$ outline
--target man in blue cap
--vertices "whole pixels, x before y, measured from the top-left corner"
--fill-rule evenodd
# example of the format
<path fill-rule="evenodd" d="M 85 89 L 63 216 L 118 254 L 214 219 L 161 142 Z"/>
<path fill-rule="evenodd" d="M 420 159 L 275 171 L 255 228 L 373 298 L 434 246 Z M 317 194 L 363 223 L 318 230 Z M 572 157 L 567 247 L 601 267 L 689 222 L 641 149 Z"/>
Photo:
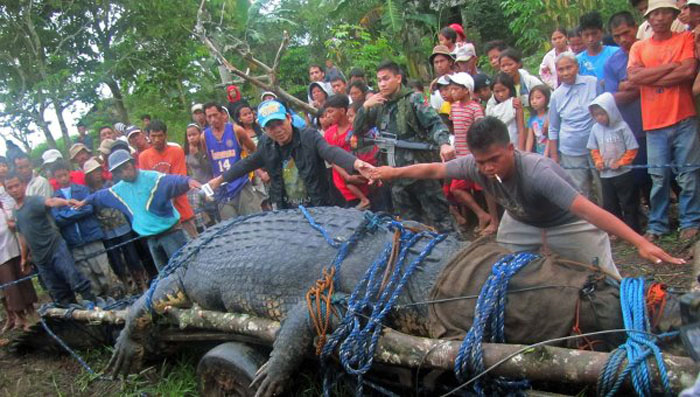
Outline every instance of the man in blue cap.
<path fill-rule="evenodd" d="M 330 205 L 328 170 L 323 161 L 341 166 L 349 173 L 357 172 L 366 173 L 373 167 L 338 147 L 330 146 L 316 130 L 310 128 L 300 129 L 293 125 L 291 115 L 285 105 L 276 100 L 269 100 L 261 103 L 258 108 L 258 121 L 266 134 L 260 139 L 257 149 L 253 154 L 233 164 L 229 170 L 208 182 L 211 188 L 216 189 L 224 182 L 232 181 L 258 168 L 266 169 L 270 177 L 270 200 L 275 209 L 295 208 L 299 205 L 312 206 L 323 206 Z"/>
<path fill-rule="evenodd" d="M 134 231 L 141 236 L 148 237 L 147 243 L 154 260 L 156 267 L 160 270 L 174 253 L 186 243 L 187 239 L 179 224 L 180 215 L 172 204 L 172 199 L 185 193 L 192 188 L 200 188 L 202 184 L 187 176 L 172 174 L 163 174 L 155 171 L 141 170 L 135 167 L 134 160 L 129 151 L 119 149 L 110 154 L 108 160 L 109 170 L 120 181 L 110 188 L 98 190 L 77 205 L 78 207 L 88 204 L 98 207 L 106 207 L 118 209 L 128 217 Z"/>

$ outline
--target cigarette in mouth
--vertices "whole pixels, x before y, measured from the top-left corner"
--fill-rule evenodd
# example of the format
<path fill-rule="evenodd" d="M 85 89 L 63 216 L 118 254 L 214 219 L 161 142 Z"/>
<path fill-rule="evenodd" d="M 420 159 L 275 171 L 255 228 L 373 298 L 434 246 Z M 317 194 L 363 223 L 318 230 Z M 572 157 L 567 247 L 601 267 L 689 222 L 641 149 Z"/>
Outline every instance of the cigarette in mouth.
<path fill-rule="evenodd" d="M 496 179 L 497 179 L 498 182 L 502 184 L 502 180 L 498 174 L 494 174 Z"/>

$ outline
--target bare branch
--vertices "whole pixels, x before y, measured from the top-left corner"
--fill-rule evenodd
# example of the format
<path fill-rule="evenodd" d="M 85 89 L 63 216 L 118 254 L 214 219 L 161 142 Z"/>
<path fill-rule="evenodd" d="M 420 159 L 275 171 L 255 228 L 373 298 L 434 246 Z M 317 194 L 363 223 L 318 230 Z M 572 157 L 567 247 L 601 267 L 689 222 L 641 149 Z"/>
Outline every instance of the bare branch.
<path fill-rule="evenodd" d="M 274 76 L 271 79 L 273 83 L 269 84 L 265 82 L 261 78 L 252 76 L 242 71 L 228 61 L 216 45 L 207 35 L 203 24 L 204 16 L 204 7 L 207 0 L 201 0 L 199 9 L 197 13 L 197 22 L 195 26 L 194 33 L 199 39 L 209 50 L 212 56 L 220 62 L 229 72 L 258 87 L 266 91 L 271 91 L 277 94 L 279 98 L 298 108 L 311 113 L 316 113 L 317 109 L 307 103 L 300 100 L 279 87 L 276 83 Z M 257 60 L 246 50 L 248 58 L 244 57 L 247 61 L 254 60 L 268 75 L 272 75 L 272 69 L 268 66 Z M 284 39 L 277 58 L 281 58 L 281 53 L 286 46 L 284 42 L 289 40 Z M 242 55 L 242 50 L 236 49 Z"/>
<path fill-rule="evenodd" d="M 280 61 L 283 53 L 286 49 L 289 43 L 290 39 L 289 33 L 285 30 L 283 33 L 283 39 L 278 50 L 273 63 L 270 74 L 271 79 L 271 83 L 276 86 L 278 83 L 278 74 L 280 65 Z"/>

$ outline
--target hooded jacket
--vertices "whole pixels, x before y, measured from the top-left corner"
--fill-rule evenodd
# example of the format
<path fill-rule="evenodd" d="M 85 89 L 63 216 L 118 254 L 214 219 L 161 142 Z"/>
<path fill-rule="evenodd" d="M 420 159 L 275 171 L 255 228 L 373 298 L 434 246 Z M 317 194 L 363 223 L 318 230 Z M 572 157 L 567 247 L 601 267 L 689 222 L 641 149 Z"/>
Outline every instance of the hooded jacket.
<path fill-rule="evenodd" d="M 631 170 L 626 168 L 611 169 L 615 167 L 633 164 L 632 163 L 637 154 L 638 144 L 631 130 L 622 117 L 615 103 L 612 93 L 603 93 L 594 99 L 589 106 L 590 111 L 596 105 L 603 109 L 608 115 L 608 125 L 601 124 L 596 121 L 591 130 L 587 147 L 590 151 L 596 165 L 602 164 L 605 168 L 599 172 L 602 178 L 609 178 L 621 175 Z"/>
<path fill-rule="evenodd" d="M 311 104 L 313 103 L 312 90 L 313 86 L 318 86 L 320 88 L 326 93 L 327 97 L 327 98 L 331 96 L 333 92 L 332 93 L 332 88 L 329 83 L 325 82 L 313 82 L 308 85 L 307 89 L 308 103 Z"/>
<path fill-rule="evenodd" d="M 61 233 L 69 248 L 73 248 L 83 246 L 94 241 L 98 241 L 104 238 L 104 235 L 97 217 L 93 214 L 93 205 L 86 205 L 78 209 L 73 209 L 67 206 L 52 208 L 52 214 L 59 228 Z M 89 194 L 89 189 L 85 186 L 74 184 L 70 184 L 70 197 L 66 197 L 61 189 L 56 190 L 54 197 L 69 199 L 84 200 Z"/>

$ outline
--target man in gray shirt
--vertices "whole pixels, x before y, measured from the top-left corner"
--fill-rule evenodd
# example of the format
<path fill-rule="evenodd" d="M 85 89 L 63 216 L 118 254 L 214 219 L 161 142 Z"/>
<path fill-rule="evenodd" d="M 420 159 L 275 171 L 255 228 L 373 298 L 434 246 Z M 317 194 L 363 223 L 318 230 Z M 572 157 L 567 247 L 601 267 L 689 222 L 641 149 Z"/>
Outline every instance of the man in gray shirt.
<path fill-rule="evenodd" d="M 419 179 L 468 179 L 477 183 L 506 210 L 498 230 L 497 242 L 514 251 L 533 251 L 542 248 L 549 249 L 566 258 L 589 264 L 596 263 L 610 274 L 620 276 L 613 262 L 608 233 L 618 236 L 636 246 L 641 256 L 657 264 L 664 262 L 683 264 L 684 260 L 672 257 L 660 248 L 649 242 L 611 214 L 592 203 L 577 191 L 567 173 L 553 161 L 536 154 L 517 152 L 509 140 L 507 126 L 494 117 L 486 117 L 474 123 L 469 132 L 467 141 L 472 154 L 444 163 L 418 164 L 400 168 L 380 167 L 370 172 L 372 179 L 414 178 Z"/>
<path fill-rule="evenodd" d="M 31 260 L 36 266 L 40 276 L 53 300 L 60 305 L 68 305 L 76 302 L 75 293 L 80 294 L 83 299 L 95 302 L 96 298 L 91 289 L 90 283 L 76 267 L 72 255 L 54 223 L 49 207 L 71 206 L 76 202 L 58 198 L 45 198 L 41 196 L 26 196 L 26 185 L 17 173 L 9 173 L 4 182 L 4 186 L 9 195 L 14 199 L 17 205 L 13 213 L 20 236 L 21 260 L 21 269 L 25 273 L 29 265 L 29 254 L 31 253 Z"/>

